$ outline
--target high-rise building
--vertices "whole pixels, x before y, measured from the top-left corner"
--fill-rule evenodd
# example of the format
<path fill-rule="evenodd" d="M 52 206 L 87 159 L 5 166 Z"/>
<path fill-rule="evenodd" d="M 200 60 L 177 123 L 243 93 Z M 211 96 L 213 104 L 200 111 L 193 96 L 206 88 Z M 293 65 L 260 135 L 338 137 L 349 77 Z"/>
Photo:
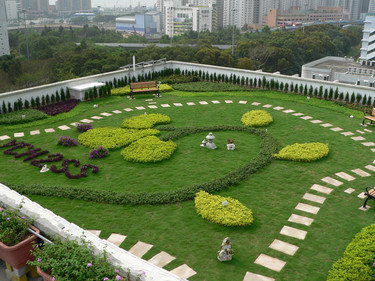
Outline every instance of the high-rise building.
<path fill-rule="evenodd" d="M 5 0 L 5 4 L 6 12 L 7 21 L 17 20 L 18 18 L 18 14 L 20 6 L 18 5 L 17 4 L 16 0 Z"/>
<path fill-rule="evenodd" d="M 365 18 L 364 25 L 362 43 L 360 58 L 359 58 L 361 62 L 375 60 L 375 16 L 369 15 Z"/>
<path fill-rule="evenodd" d="M 47 0 L 22 0 L 21 3 L 22 9 L 24 9 L 30 11 L 48 12 L 49 6 L 49 1 Z"/>
<path fill-rule="evenodd" d="M 0 56 L 9 55 L 10 55 L 9 39 L 8 37 L 7 24 L 6 13 L 5 4 L 5 0 L 0 0 Z"/>
<path fill-rule="evenodd" d="M 91 5 L 91 0 L 57 0 L 56 5 L 56 9 L 59 11 L 73 11 L 77 12 L 82 11 L 90 11 L 92 6 Z"/>

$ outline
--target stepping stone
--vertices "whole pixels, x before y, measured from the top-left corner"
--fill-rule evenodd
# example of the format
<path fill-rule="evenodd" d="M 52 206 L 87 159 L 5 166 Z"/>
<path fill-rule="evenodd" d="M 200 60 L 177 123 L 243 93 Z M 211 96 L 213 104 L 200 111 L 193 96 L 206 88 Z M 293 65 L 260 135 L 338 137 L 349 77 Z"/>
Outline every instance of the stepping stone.
<path fill-rule="evenodd" d="M 370 150 L 373 152 L 375 152 L 375 148 L 374 148 Z"/>
<path fill-rule="evenodd" d="M 127 112 L 133 111 L 133 109 L 129 108 L 124 108 L 126 109 L 122 109 Z"/>
<path fill-rule="evenodd" d="M 250 105 L 260 105 L 262 103 L 256 102 L 254 102 Z"/>
<path fill-rule="evenodd" d="M 113 110 L 115 111 L 111 111 L 116 114 L 122 113 L 122 111 L 118 110 Z"/>
<path fill-rule="evenodd" d="M 288 221 L 296 223 L 301 224 L 308 226 L 310 226 L 314 220 L 314 219 L 307 217 L 295 214 L 293 214 L 289 217 Z"/>
<path fill-rule="evenodd" d="M 304 116 L 300 118 L 306 120 L 313 119 L 313 117 L 309 116 Z"/>
<path fill-rule="evenodd" d="M 149 102 L 148 104 L 150 105 L 155 104 L 157 103 L 155 102 Z"/>
<path fill-rule="evenodd" d="M 366 177 L 370 176 L 370 174 L 360 169 L 355 169 L 351 170 L 352 172 L 357 174 L 358 175 L 362 177 Z"/>
<path fill-rule="evenodd" d="M 0 140 L 3 140 L 10 139 L 10 137 L 6 135 L 2 135 L 4 136 L 0 136 Z"/>
<path fill-rule="evenodd" d="M 156 109 L 159 108 L 155 105 L 149 105 L 147 106 L 151 109 Z"/>
<path fill-rule="evenodd" d="M 368 146 L 375 146 L 375 143 L 373 142 L 364 142 L 360 144 L 363 144 L 361 145 Z"/>
<path fill-rule="evenodd" d="M 182 107 L 184 105 L 181 103 L 174 103 L 172 104 L 178 107 Z"/>
<path fill-rule="evenodd" d="M 270 244 L 269 248 L 279 251 L 288 255 L 293 256 L 298 249 L 299 247 L 289 243 L 276 239 Z"/>
<path fill-rule="evenodd" d="M 77 124 L 79 124 L 79 122 L 73 122 L 75 123 L 71 123 L 69 124 L 75 127 L 77 127 Z"/>
<path fill-rule="evenodd" d="M 147 99 L 144 101 L 148 102 L 152 102 L 154 100 L 152 99 Z"/>
<path fill-rule="evenodd" d="M 181 278 L 185 278 L 185 279 L 189 278 L 194 275 L 196 274 L 196 272 L 188 266 L 185 264 L 182 265 L 170 271 L 172 273 L 180 277 Z"/>
<path fill-rule="evenodd" d="M 310 123 L 316 124 L 323 123 L 323 121 L 319 120 L 313 120 L 309 122 L 312 122 Z"/>
<path fill-rule="evenodd" d="M 247 101 L 239 101 L 239 104 L 247 104 Z"/>
<path fill-rule="evenodd" d="M 375 171 L 375 166 L 371 165 L 368 165 L 364 167 L 367 169 L 373 171 Z"/>
<path fill-rule="evenodd" d="M 317 214 L 320 208 L 318 207 L 313 206 L 306 204 L 302 203 L 298 203 L 296 207 L 295 208 L 295 209 L 306 212 L 314 214 Z"/>
<path fill-rule="evenodd" d="M 302 240 L 304 240 L 307 234 L 307 231 L 302 230 L 295 228 L 287 226 L 283 226 L 283 227 L 280 232 L 280 234 L 291 237 L 296 238 Z"/>
<path fill-rule="evenodd" d="M 314 184 L 311 188 L 311 189 L 322 193 L 329 194 L 334 190 L 331 188 L 326 187 L 318 184 Z"/>
<path fill-rule="evenodd" d="M 61 130 L 65 130 L 72 129 L 66 125 L 61 125 L 63 126 L 59 126 L 57 127 Z"/>
<path fill-rule="evenodd" d="M 32 130 L 34 131 L 30 131 L 30 135 L 35 135 L 40 134 L 40 130 Z"/>
<path fill-rule="evenodd" d="M 215 100 L 210 102 L 214 103 L 212 104 L 220 104 L 220 101 Z"/>
<path fill-rule="evenodd" d="M 22 132 L 18 132 L 20 133 L 14 133 L 14 137 L 24 137 L 24 133 Z"/>
<path fill-rule="evenodd" d="M 336 132 L 341 131 L 344 129 L 337 127 L 333 128 L 329 129 Z"/>
<path fill-rule="evenodd" d="M 243 280 L 244 281 L 275 281 L 275 279 L 273 278 L 267 277 L 262 275 L 256 274 L 250 272 L 246 272 L 245 276 Z"/>
<path fill-rule="evenodd" d="M 164 108 L 167 108 L 171 106 L 168 104 L 161 104 L 160 106 Z"/>
<path fill-rule="evenodd" d="M 364 134 L 366 133 L 360 130 L 356 130 L 356 132 L 363 134 Z"/>
<path fill-rule="evenodd" d="M 326 198 L 322 196 L 314 195 L 309 193 L 305 193 L 303 197 L 303 199 L 314 202 L 321 204 L 323 204 L 325 202 Z"/>
<path fill-rule="evenodd" d="M 344 172 L 338 172 L 340 173 L 335 173 L 335 175 L 339 177 L 348 181 L 351 181 L 356 179 L 352 176 Z"/>
<path fill-rule="evenodd" d="M 288 114 L 296 111 L 289 109 L 288 110 L 284 110 L 283 112 Z"/>
<path fill-rule="evenodd" d="M 177 258 L 163 251 L 154 256 L 150 259 L 148 261 L 153 264 L 160 267 L 163 267 L 175 259 Z"/>
<path fill-rule="evenodd" d="M 333 125 L 329 123 L 325 123 L 320 125 L 323 127 L 332 127 Z"/>
<path fill-rule="evenodd" d="M 363 206 L 362 206 L 358 208 L 358 209 L 362 211 L 366 211 L 372 207 L 368 205 L 367 204 L 365 209 Z"/>
<path fill-rule="evenodd" d="M 84 120 L 80 120 L 80 122 L 85 123 L 91 123 L 95 121 L 88 119 L 82 119 Z"/>
<path fill-rule="evenodd" d="M 43 130 L 47 133 L 52 133 L 56 131 L 52 128 L 48 128 Z"/>
<path fill-rule="evenodd" d="M 120 234 L 112 233 L 107 240 L 108 241 L 119 247 L 124 240 L 125 240 L 127 236 L 122 235 Z"/>
<path fill-rule="evenodd" d="M 260 254 L 256 260 L 253 263 L 261 265 L 267 268 L 275 271 L 280 272 L 284 266 L 285 266 L 286 262 L 269 256 L 264 254 Z"/>
<path fill-rule="evenodd" d="M 276 107 L 272 108 L 275 110 L 280 110 L 284 109 L 284 107 L 278 106 Z"/>
<path fill-rule="evenodd" d="M 366 129 L 363 130 L 367 132 L 372 132 L 372 130 Z"/>
<path fill-rule="evenodd" d="M 366 197 L 365 193 L 363 192 L 361 192 L 357 197 L 361 199 L 365 199 Z"/>
<path fill-rule="evenodd" d="M 337 187 L 338 186 L 342 185 L 344 183 L 342 182 L 337 180 L 330 177 L 324 177 L 326 178 L 322 178 L 321 180 L 327 183 Z"/>
<path fill-rule="evenodd" d="M 269 108 L 273 106 L 274 105 L 268 104 L 262 106 L 265 108 Z"/>
<path fill-rule="evenodd" d="M 96 120 L 103 119 L 103 117 L 98 116 L 94 116 L 90 118 Z"/>
<path fill-rule="evenodd" d="M 365 138 L 361 136 L 357 136 L 356 137 L 352 137 L 350 138 L 356 141 L 363 140 L 365 140 Z"/>
<path fill-rule="evenodd" d="M 344 192 L 348 194 L 350 194 L 354 192 L 356 190 L 352 188 L 349 188 L 344 191 Z"/>
<path fill-rule="evenodd" d="M 98 237 L 99 237 L 99 236 L 101 232 L 101 230 L 85 230 L 93 234 Z"/>
<path fill-rule="evenodd" d="M 141 242 L 143 241 L 139 241 L 128 251 L 131 253 L 140 258 L 150 250 L 153 246 L 153 245 L 147 243 Z"/>
<path fill-rule="evenodd" d="M 187 102 L 188 107 L 189 106 L 192 106 L 196 104 L 193 102 Z"/>
<path fill-rule="evenodd" d="M 145 107 L 141 106 L 135 107 L 137 110 L 145 110 Z"/>
<path fill-rule="evenodd" d="M 232 100 L 225 100 L 225 103 L 230 104 L 234 103 L 233 102 Z"/>
<path fill-rule="evenodd" d="M 100 113 L 100 115 L 105 116 L 111 116 L 112 114 L 104 112 L 102 113 Z"/>
<path fill-rule="evenodd" d="M 345 136 L 349 136 L 354 135 L 354 133 L 347 131 L 349 132 L 342 132 L 341 134 Z"/>
<path fill-rule="evenodd" d="M 199 104 L 203 105 L 207 105 L 209 104 L 205 101 L 199 101 Z"/>
<path fill-rule="evenodd" d="M 297 116 L 303 116 L 305 114 L 301 113 L 295 113 L 291 115 L 299 117 Z"/>

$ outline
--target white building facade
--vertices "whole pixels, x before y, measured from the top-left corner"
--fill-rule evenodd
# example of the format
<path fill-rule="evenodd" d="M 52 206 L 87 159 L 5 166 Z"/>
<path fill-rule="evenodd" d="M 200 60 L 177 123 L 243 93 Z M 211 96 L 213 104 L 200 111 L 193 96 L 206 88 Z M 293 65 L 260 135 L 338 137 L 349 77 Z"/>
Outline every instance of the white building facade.
<path fill-rule="evenodd" d="M 375 58 L 375 14 L 373 15 L 368 15 L 365 20 L 364 24 L 363 35 L 361 51 L 360 58 L 359 58 L 361 62 L 363 61 L 367 61 L 374 60 Z"/>
<path fill-rule="evenodd" d="M 0 57 L 4 55 L 10 55 L 10 51 L 8 34 L 7 27 L 7 22 L 6 15 L 5 2 L 4 0 L 0 0 Z"/>
<path fill-rule="evenodd" d="M 18 20 L 18 12 L 20 7 L 20 3 L 17 3 L 16 0 L 5 0 L 5 5 L 6 11 L 7 21 L 13 21 Z"/>

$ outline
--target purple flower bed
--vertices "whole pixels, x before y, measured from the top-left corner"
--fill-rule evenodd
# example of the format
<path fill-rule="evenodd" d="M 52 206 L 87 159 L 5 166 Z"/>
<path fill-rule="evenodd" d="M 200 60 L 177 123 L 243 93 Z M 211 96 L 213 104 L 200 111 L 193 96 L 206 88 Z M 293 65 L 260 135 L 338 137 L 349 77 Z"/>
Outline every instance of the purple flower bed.
<path fill-rule="evenodd" d="M 58 141 L 58 145 L 67 146 L 77 146 L 78 144 L 73 138 L 64 136 L 63 137 L 62 135 Z"/>
<path fill-rule="evenodd" d="M 90 151 L 89 154 L 89 158 L 92 159 L 99 159 L 104 157 L 108 155 L 108 150 L 104 148 L 101 146 L 97 148 Z"/>
<path fill-rule="evenodd" d="M 75 99 L 71 99 L 66 101 L 65 101 L 40 107 L 37 108 L 37 109 L 47 114 L 52 116 L 61 113 L 68 112 L 74 108 L 78 103 L 79 101 Z"/>
<path fill-rule="evenodd" d="M 76 123 L 76 127 L 79 132 L 82 133 L 87 131 L 93 128 L 92 124 L 89 123 L 87 124 Z"/>

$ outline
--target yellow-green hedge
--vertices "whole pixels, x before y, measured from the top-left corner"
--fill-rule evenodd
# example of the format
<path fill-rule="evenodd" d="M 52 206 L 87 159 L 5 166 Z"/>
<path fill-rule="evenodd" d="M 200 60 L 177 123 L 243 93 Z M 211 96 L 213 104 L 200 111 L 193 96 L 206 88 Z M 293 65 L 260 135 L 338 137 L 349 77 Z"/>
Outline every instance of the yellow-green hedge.
<path fill-rule="evenodd" d="M 141 115 L 135 116 L 128 118 L 123 121 L 121 126 L 122 128 L 139 129 L 143 129 L 152 128 L 154 125 L 159 124 L 165 124 L 170 123 L 171 120 L 169 116 L 162 114 L 148 114 L 146 115 Z"/>
<path fill-rule="evenodd" d="M 303 162 L 308 162 L 315 161 L 324 157 L 328 155 L 329 149 L 327 144 L 320 143 L 314 142 L 316 143 L 306 143 L 300 144 L 298 143 L 284 147 L 278 154 L 274 154 L 274 158 L 276 159 L 296 161 Z"/>
<path fill-rule="evenodd" d="M 128 84 L 127 86 L 113 89 L 111 89 L 111 95 L 125 95 L 130 94 L 130 87 Z M 159 92 L 161 93 L 171 91 L 173 90 L 173 88 L 167 84 L 160 84 L 159 87 Z"/>
<path fill-rule="evenodd" d="M 242 226 L 251 225 L 253 221 L 252 211 L 242 204 L 237 200 L 229 197 L 224 197 L 217 195 L 211 195 L 205 191 L 201 191 L 196 193 L 195 202 L 195 206 L 198 214 L 202 216 L 205 219 L 215 223 L 224 225 L 229 226 Z M 226 200 L 229 203 L 223 207 L 222 202 Z"/>
<path fill-rule="evenodd" d="M 127 147 L 123 149 L 121 153 L 124 159 L 128 161 L 145 163 L 150 162 L 157 162 L 161 161 L 165 159 L 169 159 L 176 149 L 177 148 L 177 144 L 170 140 L 165 142 L 154 136 L 149 136 L 140 139 L 134 142 Z"/>
<path fill-rule="evenodd" d="M 271 115 L 267 112 L 263 110 L 252 110 L 242 115 L 241 122 L 246 126 L 252 127 L 256 127 L 265 126 L 273 122 L 273 119 Z"/>
<path fill-rule="evenodd" d="M 102 146 L 108 149 L 114 149 L 122 147 L 129 144 L 134 141 L 146 136 L 155 135 L 160 133 L 160 131 L 153 129 L 140 130 L 132 129 L 126 129 L 110 127 L 104 128 L 97 128 L 89 130 L 79 135 L 78 140 L 79 143 L 85 146 L 93 149 Z"/>

